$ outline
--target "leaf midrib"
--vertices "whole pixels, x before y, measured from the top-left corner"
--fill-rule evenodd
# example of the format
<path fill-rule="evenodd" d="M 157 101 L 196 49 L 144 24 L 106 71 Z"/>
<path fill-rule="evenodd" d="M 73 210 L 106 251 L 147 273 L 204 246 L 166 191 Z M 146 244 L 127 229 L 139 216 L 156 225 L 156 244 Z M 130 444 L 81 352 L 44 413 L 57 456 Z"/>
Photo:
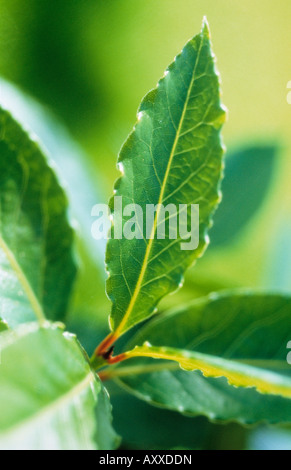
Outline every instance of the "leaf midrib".
<path fill-rule="evenodd" d="M 40 412 L 36 413 L 32 416 L 23 420 L 15 425 L 0 433 L 0 435 L 7 437 L 7 433 L 11 434 L 18 430 L 27 426 L 48 414 L 56 412 L 59 409 L 63 409 L 64 405 L 68 402 L 72 401 L 74 397 L 80 395 L 82 391 L 86 389 L 95 378 L 92 370 L 88 375 L 71 390 L 43 408 Z"/>
<path fill-rule="evenodd" d="M 117 368 L 113 368 L 105 372 L 104 375 L 107 379 L 117 379 L 130 376 L 144 375 L 156 372 L 172 371 L 181 370 L 180 364 L 171 362 L 167 363 L 163 362 L 156 364 L 146 364 L 130 366 L 125 366 Z M 237 359 L 233 362 L 241 363 L 247 365 L 268 369 L 289 370 L 290 366 L 282 360 L 253 360 L 249 359 L 243 360 L 237 360 Z"/>
<path fill-rule="evenodd" d="M 11 250 L 4 240 L 0 233 L 0 248 L 2 249 L 6 256 L 21 285 L 26 294 L 35 315 L 37 319 L 40 324 L 44 324 L 46 321 L 46 317 L 40 304 L 28 280 Z"/>
<path fill-rule="evenodd" d="M 282 396 L 291 400 L 291 381 L 289 377 L 285 377 L 287 384 L 278 383 L 277 379 L 282 377 L 278 373 L 266 370 L 261 370 L 261 372 L 265 372 L 269 377 L 255 377 L 250 373 L 255 372 L 255 368 L 248 373 L 245 371 L 226 368 L 224 364 L 215 364 L 210 359 L 215 359 L 215 356 L 210 356 L 200 353 L 190 353 L 186 351 L 160 347 L 153 347 L 149 345 L 138 347 L 126 354 L 127 359 L 138 357 L 147 357 L 155 359 L 160 359 L 174 361 L 180 364 L 183 369 L 188 371 L 200 370 L 205 377 L 212 378 L 226 377 L 230 385 L 242 387 L 253 387 L 259 392 Z M 232 362 L 235 364 L 236 361 L 226 360 L 226 362 Z M 187 369 L 184 368 L 187 363 Z M 274 380 L 270 380 L 270 376 Z"/>
<path fill-rule="evenodd" d="M 118 336 L 123 333 L 123 330 L 130 316 L 141 289 L 143 280 L 146 272 L 149 258 L 153 244 L 157 226 L 161 205 L 163 201 L 166 186 L 172 163 L 180 136 L 182 127 L 189 102 L 190 95 L 196 76 L 196 72 L 200 57 L 204 36 L 202 36 L 197 54 L 196 61 L 191 80 L 188 89 L 187 95 L 178 127 L 168 163 L 160 194 L 158 205 L 150 238 L 147 246 L 142 268 L 139 275 L 138 280 L 129 305 L 125 314 L 115 331 L 115 336 Z"/>

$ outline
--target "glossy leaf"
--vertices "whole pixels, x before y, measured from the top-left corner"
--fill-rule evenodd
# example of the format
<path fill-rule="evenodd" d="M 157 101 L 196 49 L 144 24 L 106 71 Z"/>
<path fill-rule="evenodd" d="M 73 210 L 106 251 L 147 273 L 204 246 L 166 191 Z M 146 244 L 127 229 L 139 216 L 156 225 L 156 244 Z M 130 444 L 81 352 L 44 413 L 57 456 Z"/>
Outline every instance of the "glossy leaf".
<path fill-rule="evenodd" d="M 219 202 L 219 187 L 221 178 L 223 150 L 220 133 L 226 115 L 220 100 L 219 80 L 215 67 L 215 60 L 212 52 L 208 27 L 205 21 L 201 33 L 189 42 L 168 69 L 156 88 L 145 97 L 139 109 L 139 120 L 121 152 L 119 159 L 119 163 L 124 173 L 115 185 L 115 196 L 122 196 L 123 206 L 134 203 L 141 206 L 146 215 L 146 204 L 174 204 L 176 208 L 181 204 L 187 204 L 189 219 L 191 212 L 191 204 L 199 204 L 200 216 L 200 243 L 196 250 L 182 250 L 180 246 L 182 240 L 180 236 L 172 240 L 166 232 L 166 239 L 157 239 L 157 227 L 166 218 L 159 209 L 148 232 L 151 237 L 145 237 L 145 216 L 143 222 L 143 239 L 111 239 L 108 244 L 106 263 L 110 275 L 107 284 L 107 291 L 113 303 L 111 318 L 111 326 L 116 338 L 137 323 L 152 315 L 160 299 L 180 286 L 186 269 L 202 254 L 207 244 L 207 234 L 213 212 Z M 123 228 L 128 219 L 115 206 L 112 198 L 111 209 L 114 214 L 114 226 L 112 230 Z"/>
<path fill-rule="evenodd" d="M 13 327 L 21 323 L 37 319 L 42 322 L 46 317 L 50 319 L 63 319 L 66 312 L 69 297 L 75 275 L 75 267 L 72 254 L 73 231 L 67 220 L 67 202 L 65 194 L 37 143 L 30 138 L 6 111 L 0 109 L 0 281 L 0 316 Z"/>
<path fill-rule="evenodd" d="M 152 321 L 130 342 L 128 348 L 143 344 L 146 339 L 158 347 L 168 344 L 170 348 L 186 349 L 190 354 L 204 354 L 216 360 L 231 362 L 234 366 L 255 368 L 260 370 L 248 385 L 256 385 L 256 380 L 263 374 L 271 372 L 283 383 L 289 383 L 291 376 L 291 370 L 287 363 L 287 345 L 290 340 L 291 322 L 291 298 L 287 296 L 238 293 L 237 294 L 213 295 L 206 299 L 194 302 L 188 306 Z M 124 364 L 114 371 L 119 377 L 119 382 L 133 393 L 151 403 L 191 415 L 203 414 L 212 419 L 223 420 L 235 420 L 245 423 L 254 423 L 264 420 L 271 423 L 291 422 L 291 400 L 280 396 L 266 395 L 257 392 L 252 388 L 236 388 L 228 384 L 226 378 L 206 378 L 199 372 L 185 372 L 174 364 L 140 358 Z"/>
<path fill-rule="evenodd" d="M 0 449 L 58 450 L 99 449 L 109 450 L 117 444 L 116 436 L 111 427 L 110 405 L 100 382 L 90 367 L 74 336 L 64 333 L 56 326 L 47 324 L 41 328 L 36 323 L 19 326 L 16 331 L 1 334 L 2 363 L 0 370 Z M 102 438 L 102 430 L 107 433 Z"/>

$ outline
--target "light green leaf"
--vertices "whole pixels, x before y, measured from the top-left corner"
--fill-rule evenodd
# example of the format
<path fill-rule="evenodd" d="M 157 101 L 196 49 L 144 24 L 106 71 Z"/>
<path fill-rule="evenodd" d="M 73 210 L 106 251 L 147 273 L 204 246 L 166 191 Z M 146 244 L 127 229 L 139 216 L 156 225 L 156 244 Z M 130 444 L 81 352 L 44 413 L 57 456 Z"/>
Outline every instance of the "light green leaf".
<path fill-rule="evenodd" d="M 107 397 L 98 378 L 91 369 L 83 353 L 74 336 L 62 332 L 57 326 L 48 324 L 42 327 L 34 323 L 20 326 L 16 331 L 1 334 L 2 363 L 0 367 L 0 449 L 62 450 L 97 449 L 109 450 L 117 444 L 116 436 L 111 429 L 110 408 Z"/>
<path fill-rule="evenodd" d="M 215 68 L 215 61 L 212 51 L 208 26 L 205 22 L 201 33 L 189 42 L 168 69 L 156 88 L 145 97 L 139 109 L 139 120 L 121 152 L 119 161 L 124 173 L 115 185 L 115 196 L 122 196 L 123 206 L 134 203 L 141 206 L 146 215 L 146 204 L 174 204 L 177 209 L 181 203 L 187 205 L 189 219 L 191 212 L 191 204 L 200 204 L 200 241 L 198 249 L 185 251 L 181 249 L 181 236 L 171 240 L 166 232 L 166 239 L 157 239 L 157 229 L 164 217 L 161 211 L 157 211 L 150 232 L 151 237 L 129 240 L 112 238 L 108 243 L 106 263 L 110 276 L 107 283 L 107 292 L 113 303 L 111 318 L 111 325 L 115 339 L 137 323 L 152 315 L 160 299 L 180 286 L 186 269 L 203 253 L 207 244 L 207 232 L 211 222 L 211 218 L 219 200 L 219 187 L 221 178 L 223 150 L 220 133 L 226 115 L 220 100 L 219 78 Z M 113 207 L 114 202 L 112 198 L 111 209 L 114 214 L 114 229 L 123 226 L 129 218 L 123 217 L 118 208 Z M 143 231 L 145 236 L 145 215 Z"/>
<path fill-rule="evenodd" d="M 112 407 L 110 402 L 110 398 L 106 389 L 101 385 L 101 390 L 98 396 L 98 402 L 96 410 L 97 430 L 96 429 L 95 440 L 99 449 L 104 450 L 109 450 L 117 448 L 119 446 L 121 439 L 116 434 L 112 426 Z"/>
<path fill-rule="evenodd" d="M 48 151 L 50 157 L 57 165 L 58 174 L 66 180 L 66 190 L 70 203 L 70 211 L 78 222 L 78 234 L 86 243 L 87 248 L 90 253 L 90 259 L 95 260 L 102 276 L 102 289 L 105 277 L 104 266 L 105 240 L 93 240 L 91 233 L 92 219 L 91 212 L 94 205 L 105 198 L 101 174 L 96 185 L 96 173 L 101 173 L 98 167 L 96 172 L 92 171 L 88 156 L 70 134 L 66 128 L 48 108 L 42 105 L 15 86 L 0 77 L 0 106 L 10 112 L 19 123 L 34 132 Z"/>
<path fill-rule="evenodd" d="M 249 374 L 249 378 L 244 385 L 255 386 L 266 392 L 266 384 L 270 384 L 269 393 L 281 393 L 288 396 L 291 377 L 291 367 L 287 363 L 287 345 L 291 338 L 291 298 L 286 296 L 244 293 L 229 294 L 211 296 L 156 319 L 143 328 L 129 344 L 128 348 L 143 344 L 146 339 L 159 348 L 165 345 L 187 351 L 193 359 L 205 360 L 213 367 L 234 367 L 237 372 Z M 217 420 L 234 420 L 244 423 L 254 423 L 264 420 L 270 423 L 291 422 L 291 400 L 280 396 L 260 394 L 252 388 L 236 388 L 228 384 L 226 378 L 206 378 L 199 372 L 185 372 L 173 363 L 155 361 L 147 359 L 133 359 L 132 364 L 126 363 L 111 372 L 112 376 L 116 374 L 120 383 L 133 393 L 151 403 L 188 414 L 194 415 L 201 414 Z M 230 378 L 228 371 L 217 371 L 213 375 L 223 375 Z M 205 369 L 206 363 L 198 367 L 211 376 L 211 370 Z M 232 377 L 232 383 L 240 384 Z M 281 384 L 284 390 L 277 389 Z"/>
<path fill-rule="evenodd" d="M 65 315 L 75 273 L 75 268 L 72 253 L 73 232 L 67 221 L 67 199 L 52 170 L 37 143 L 32 140 L 13 119 L 8 112 L 0 109 L 0 280 L 0 315 L 12 328 L 21 323 L 37 319 L 43 323 L 45 317 L 52 319 L 62 319 Z"/>

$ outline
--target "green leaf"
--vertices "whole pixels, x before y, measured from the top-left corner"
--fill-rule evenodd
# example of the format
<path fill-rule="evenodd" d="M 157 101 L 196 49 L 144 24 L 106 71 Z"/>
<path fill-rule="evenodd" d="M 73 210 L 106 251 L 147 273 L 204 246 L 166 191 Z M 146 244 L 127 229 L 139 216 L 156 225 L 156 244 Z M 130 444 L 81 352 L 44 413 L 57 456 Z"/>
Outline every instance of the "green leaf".
<path fill-rule="evenodd" d="M 226 439 L 233 430 L 224 425 L 214 425 L 204 418 L 200 417 L 189 419 L 188 417 L 169 410 L 151 406 L 145 402 L 126 392 L 112 381 L 108 385 L 112 402 L 115 428 L 122 437 L 122 449 L 145 449 L 169 449 L 180 446 L 186 446 L 190 448 L 206 448 L 209 443 L 209 436 L 215 435 L 219 440 Z M 228 445 L 231 446 L 231 440 L 228 438 Z M 144 426 L 140 423 L 147 423 Z M 243 447 L 243 441 L 240 446 Z"/>
<path fill-rule="evenodd" d="M 7 323 L 3 321 L 0 319 L 0 333 L 7 330 L 8 328 L 8 327 Z"/>
<path fill-rule="evenodd" d="M 111 318 L 111 326 L 115 339 L 137 323 L 152 315 L 160 299 L 177 289 L 182 283 L 184 272 L 204 252 L 208 239 L 207 234 L 212 215 L 219 201 L 219 187 L 221 178 L 223 149 L 220 136 L 221 127 L 225 119 L 225 112 L 221 104 L 219 80 L 215 67 L 215 60 L 212 52 L 208 26 L 205 22 L 201 33 L 189 42 L 168 69 L 156 88 L 145 97 L 139 109 L 139 120 L 121 152 L 119 161 L 124 173 L 115 185 L 115 196 L 122 197 L 123 205 L 132 203 L 140 205 L 146 215 L 146 204 L 174 204 L 176 208 L 181 204 L 187 204 L 189 218 L 191 213 L 191 204 L 199 204 L 200 216 L 200 242 L 197 250 L 181 251 L 181 238 L 170 239 L 168 233 L 165 240 L 157 239 L 157 228 L 163 217 L 158 209 L 150 231 L 151 235 L 150 239 L 111 239 L 108 244 L 106 261 L 108 271 L 110 275 L 107 284 L 107 292 L 113 303 Z M 114 214 L 114 225 L 113 229 L 123 227 L 127 220 L 114 205 L 112 198 L 111 209 Z"/>
<path fill-rule="evenodd" d="M 96 412 L 97 428 L 95 436 L 95 440 L 97 444 L 99 449 L 104 450 L 109 450 L 117 448 L 119 446 L 121 439 L 116 434 L 112 426 L 112 408 L 107 390 L 102 386 L 100 392 L 98 396 L 98 402 Z"/>
<path fill-rule="evenodd" d="M 57 166 L 57 173 L 60 179 L 64 179 L 66 183 L 66 191 L 69 201 L 70 213 L 79 226 L 75 235 L 79 263 L 87 269 L 81 269 L 74 287 L 74 300 L 70 305 L 70 314 L 68 320 L 74 323 L 70 329 L 79 334 L 84 325 L 85 316 L 92 327 L 92 321 L 104 323 L 104 335 L 108 324 L 107 317 L 110 303 L 105 293 L 104 286 L 106 275 L 104 268 L 106 241 L 93 239 L 91 234 L 92 218 L 91 214 L 92 208 L 96 203 L 107 200 L 104 194 L 104 179 L 95 161 L 96 171 L 92 171 L 88 156 L 79 146 L 64 126 L 51 111 L 10 83 L 0 78 L 0 106 L 9 111 L 20 124 L 31 130 L 37 135 L 51 159 Z"/>
<path fill-rule="evenodd" d="M 57 326 L 48 324 L 42 327 L 34 323 L 20 326 L 16 331 L 1 334 L 2 363 L 0 367 L 0 449 L 40 449 L 59 450 L 98 449 L 109 450 L 117 444 L 116 436 L 111 429 L 110 404 L 99 380 L 90 367 L 81 349 L 74 336 L 62 332 Z M 102 436 L 105 431 L 106 436 Z"/>
<path fill-rule="evenodd" d="M 257 380 L 269 373 L 274 385 L 281 384 L 288 387 L 291 377 L 291 368 L 287 363 L 287 345 L 291 337 L 291 298 L 287 296 L 238 293 L 236 294 L 213 295 L 208 298 L 193 303 L 179 310 L 151 321 L 129 344 L 129 348 L 142 344 L 146 339 L 159 348 L 167 344 L 171 348 L 185 349 L 198 360 L 199 354 L 210 356 L 209 361 L 213 361 L 212 366 L 219 366 L 226 361 L 230 365 L 238 369 L 248 367 L 250 372 L 256 371 L 249 385 L 258 385 Z M 117 376 L 120 383 L 133 393 L 151 403 L 191 415 L 204 415 L 215 420 L 234 420 L 244 423 L 254 423 L 264 420 L 270 423 L 291 422 L 291 400 L 280 396 L 260 394 L 252 388 L 236 388 L 228 384 L 226 378 L 206 378 L 199 372 L 185 372 L 174 364 L 144 359 L 134 359 L 131 364 L 126 363 L 110 373 Z"/>
<path fill-rule="evenodd" d="M 0 109 L 0 280 L 0 315 L 12 328 L 21 323 L 37 319 L 43 322 L 46 317 L 50 319 L 63 319 L 67 309 L 69 297 L 75 276 L 75 268 L 72 253 L 73 232 L 67 221 L 67 199 L 52 170 L 38 145 L 30 138 L 6 111 Z"/>
<path fill-rule="evenodd" d="M 103 287 L 105 275 L 104 268 L 105 240 L 93 240 L 91 233 L 92 219 L 91 213 L 92 208 L 97 202 L 105 199 L 101 173 L 96 185 L 96 174 L 100 174 L 100 170 L 97 166 L 95 171 L 91 168 L 88 156 L 76 142 L 65 127 L 48 108 L 42 105 L 15 86 L 0 77 L 0 87 L 2 91 L 0 98 L 0 106 L 9 111 L 20 124 L 32 130 L 38 137 L 53 161 L 57 163 L 58 174 L 66 180 L 66 190 L 70 203 L 70 211 L 78 222 L 78 235 L 85 240 L 87 248 L 90 253 L 90 259 L 94 260 L 99 268 Z"/>
<path fill-rule="evenodd" d="M 229 244 L 235 240 L 235 238 L 252 218 L 260 208 L 270 188 L 274 173 L 275 159 L 278 149 L 274 146 L 251 146 L 231 153 L 227 156 L 224 177 L 221 188 L 223 197 L 222 201 L 214 217 L 214 225 L 210 232 L 211 242 L 211 247 Z"/>
<path fill-rule="evenodd" d="M 291 377 L 285 377 L 267 370 L 256 368 L 249 365 L 242 364 L 233 360 L 227 360 L 222 358 L 175 348 L 159 347 L 151 346 L 148 342 L 143 345 L 135 347 L 133 351 L 127 353 L 127 358 L 142 357 L 148 357 L 156 359 L 168 360 L 177 362 L 184 371 L 193 371 L 200 370 L 205 377 L 210 377 L 219 378 L 223 376 L 227 378 L 229 384 L 238 387 L 253 387 L 258 391 L 264 394 L 279 395 L 291 399 Z"/>

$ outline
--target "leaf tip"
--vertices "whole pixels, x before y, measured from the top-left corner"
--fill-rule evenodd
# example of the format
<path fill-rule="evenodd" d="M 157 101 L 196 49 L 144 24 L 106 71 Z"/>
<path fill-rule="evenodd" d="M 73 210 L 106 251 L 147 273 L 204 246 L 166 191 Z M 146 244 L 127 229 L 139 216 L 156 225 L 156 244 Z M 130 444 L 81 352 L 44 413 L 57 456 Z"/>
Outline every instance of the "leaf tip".
<path fill-rule="evenodd" d="M 208 21 L 206 16 L 203 17 L 202 26 L 202 34 L 208 38 L 210 38 L 210 29 Z"/>

